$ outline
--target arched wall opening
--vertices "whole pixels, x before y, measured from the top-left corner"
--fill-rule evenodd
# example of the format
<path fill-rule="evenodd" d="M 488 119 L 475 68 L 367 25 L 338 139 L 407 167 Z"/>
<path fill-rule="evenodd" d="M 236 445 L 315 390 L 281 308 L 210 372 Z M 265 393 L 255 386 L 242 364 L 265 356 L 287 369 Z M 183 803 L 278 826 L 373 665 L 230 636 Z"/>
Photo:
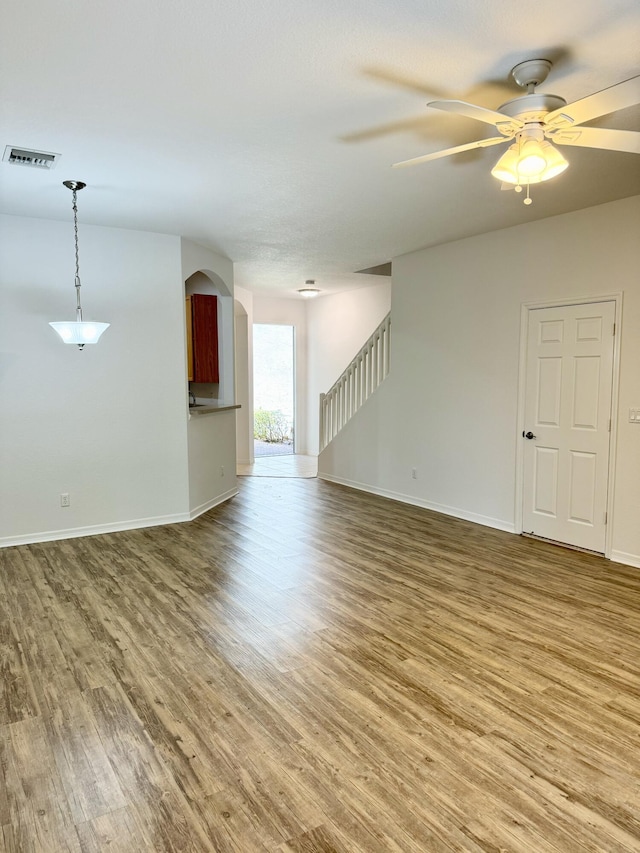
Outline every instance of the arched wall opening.
<path fill-rule="evenodd" d="M 222 278 L 211 270 L 197 270 L 185 280 L 185 296 L 196 294 L 214 295 L 218 298 L 217 326 L 219 369 L 219 383 L 189 383 L 189 390 L 197 399 L 212 400 L 230 404 L 235 402 L 234 373 L 234 302 L 232 294 Z"/>

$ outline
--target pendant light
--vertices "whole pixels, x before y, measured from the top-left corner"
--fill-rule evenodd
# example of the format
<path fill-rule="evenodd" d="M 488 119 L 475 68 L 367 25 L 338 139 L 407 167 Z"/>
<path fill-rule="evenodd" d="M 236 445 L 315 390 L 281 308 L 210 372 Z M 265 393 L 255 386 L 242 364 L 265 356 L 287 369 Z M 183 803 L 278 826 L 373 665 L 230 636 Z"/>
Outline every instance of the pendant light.
<path fill-rule="evenodd" d="M 76 321 L 49 322 L 49 324 L 60 336 L 63 342 L 69 344 L 76 344 L 81 351 L 86 344 L 96 344 L 102 334 L 110 324 L 97 322 L 83 321 L 80 293 L 81 284 L 79 272 L 78 224 L 77 219 L 77 192 L 83 189 L 87 184 L 79 181 L 64 181 L 63 185 L 73 192 L 73 201 L 72 206 L 74 218 L 75 253 Z"/>

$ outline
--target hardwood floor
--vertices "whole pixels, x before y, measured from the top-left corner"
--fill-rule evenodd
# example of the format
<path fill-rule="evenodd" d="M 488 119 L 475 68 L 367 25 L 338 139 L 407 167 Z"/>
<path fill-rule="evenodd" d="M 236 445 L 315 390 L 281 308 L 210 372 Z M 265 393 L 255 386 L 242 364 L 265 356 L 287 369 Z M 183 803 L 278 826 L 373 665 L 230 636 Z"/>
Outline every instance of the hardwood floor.
<path fill-rule="evenodd" d="M 0 553 L 0 851 L 17 851 L 283 853 L 481 853 L 640 851 L 640 571 L 371 496 L 318 480 L 243 478 L 238 497 L 188 524 L 7 549 Z"/>

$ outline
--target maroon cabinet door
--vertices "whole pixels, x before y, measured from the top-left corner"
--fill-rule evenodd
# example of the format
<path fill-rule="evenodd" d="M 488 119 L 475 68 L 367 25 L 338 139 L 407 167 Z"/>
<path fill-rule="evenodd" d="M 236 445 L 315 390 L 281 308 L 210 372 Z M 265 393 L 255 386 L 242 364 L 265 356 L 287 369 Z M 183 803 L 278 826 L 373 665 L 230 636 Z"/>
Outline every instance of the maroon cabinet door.
<path fill-rule="evenodd" d="M 212 295 L 192 294 L 191 298 L 192 312 L 193 358 L 193 381 L 197 383 L 219 383 L 218 331 L 217 312 L 217 297 Z"/>

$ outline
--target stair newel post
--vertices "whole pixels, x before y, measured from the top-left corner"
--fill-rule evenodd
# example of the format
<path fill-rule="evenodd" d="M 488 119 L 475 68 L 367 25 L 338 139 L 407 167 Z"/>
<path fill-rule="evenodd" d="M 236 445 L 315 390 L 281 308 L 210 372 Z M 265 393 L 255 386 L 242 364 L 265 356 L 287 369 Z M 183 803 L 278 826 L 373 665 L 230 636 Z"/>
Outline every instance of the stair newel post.
<path fill-rule="evenodd" d="M 323 450 L 325 445 L 325 394 L 320 392 L 319 399 L 319 451 Z"/>
<path fill-rule="evenodd" d="M 389 314 L 384 324 L 385 350 L 385 377 L 389 374 L 390 360 L 390 327 L 391 319 Z"/>

